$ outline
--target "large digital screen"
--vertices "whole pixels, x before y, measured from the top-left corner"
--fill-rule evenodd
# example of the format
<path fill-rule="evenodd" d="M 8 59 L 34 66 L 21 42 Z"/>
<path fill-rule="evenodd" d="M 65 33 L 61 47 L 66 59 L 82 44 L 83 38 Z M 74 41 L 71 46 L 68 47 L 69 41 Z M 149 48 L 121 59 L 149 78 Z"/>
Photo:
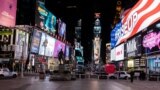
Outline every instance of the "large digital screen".
<path fill-rule="evenodd" d="M 28 47 L 29 37 L 29 33 L 23 32 L 25 31 L 16 30 L 16 36 L 15 49 L 14 59 L 21 59 L 21 56 L 23 56 L 23 59 L 26 60 L 27 60 L 28 54 Z"/>
<path fill-rule="evenodd" d="M 45 56 L 51 56 L 49 57 L 53 56 L 54 51 L 55 43 L 56 40 L 50 36 L 48 34 L 46 37 L 46 40 L 48 40 L 48 44 L 46 46 L 45 52 Z"/>
<path fill-rule="evenodd" d="M 94 61 L 97 65 L 98 64 L 100 59 L 100 51 L 101 45 L 101 41 L 99 37 L 95 37 L 94 41 L 93 45 L 94 43 L 94 55 L 93 53 Z"/>
<path fill-rule="evenodd" d="M 48 39 L 47 41 L 46 36 L 47 34 L 42 32 L 41 37 L 41 39 L 39 49 L 39 54 L 41 55 L 45 55 L 45 51 L 48 43 Z"/>
<path fill-rule="evenodd" d="M 38 53 L 39 52 L 39 48 L 41 37 L 42 32 L 38 30 L 35 29 L 33 33 L 31 47 L 31 53 Z"/>
<path fill-rule="evenodd" d="M 115 56 L 116 54 L 115 58 L 116 57 L 115 61 L 124 60 L 124 43 L 120 45 L 115 48 Z"/>
<path fill-rule="evenodd" d="M 142 49 L 141 44 L 141 35 L 140 34 L 136 36 L 134 36 L 134 38 L 127 40 L 126 45 L 125 43 L 126 55 L 125 53 L 126 57 L 136 57 L 141 56 L 141 47 Z"/>
<path fill-rule="evenodd" d="M 111 61 L 114 61 L 116 59 L 115 54 L 115 49 L 114 47 L 111 51 L 110 55 L 111 59 L 110 57 Z"/>
<path fill-rule="evenodd" d="M 0 25 L 7 26 L 7 27 L 11 27 L 15 26 L 16 18 L 17 3 L 17 0 L 0 0 Z"/>
<path fill-rule="evenodd" d="M 70 52 L 70 47 L 67 45 L 66 44 L 65 51 L 65 60 L 69 60 Z"/>
<path fill-rule="evenodd" d="M 60 20 L 62 19 L 59 19 L 58 24 L 58 32 L 59 36 L 64 37 L 65 37 L 66 31 L 66 24 L 62 21 Z"/>
<path fill-rule="evenodd" d="M 149 27 L 148 27 L 146 32 L 143 33 L 143 38 L 142 42 L 144 50 L 143 48 L 143 51 L 144 53 L 149 54 L 156 52 L 160 52 L 160 28 L 156 27 L 159 23 L 159 21 L 156 23 L 155 23 Z"/>
<path fill-rule="evenodd" d="M 144 29 L 160 19 L 160 11 L 159 13 L 160 4 L 159 0 L 139 0 L 130 10 L 126 15 L 126 16 L 123 17 L 121 21 L 122 25 L 120 29 L 117 31 L 116 32 L 117 35 L 116 44 L 117 45 L 124 42 L 127 39 L 133 36 Z"/>
<path fill-rule="evenodd" d="M 56 59 L 58 56 L 58 54 L 62 48 L 63 54 L 65 50 L 65 43 L 62 42 L 58 40 L 56 40 L 55 44 L 54 53 L 53 55 Z"/>
<path fill-rule="evenodd" d="M 56 19 L 56 18 L 51 12 L 46 9 L 43 2 L 38 1 L 37 4 L 36 12 L 35 21 L 36 24 L 35 25 L 41 28 L 42 29 L 43 29 L 50 32 L 55 33 L 56 29 L 55 31 Z"/>
<path fill-rule="evenodd" d="M 118 35 L 117 30 L 118 32 L 121 26 L 122 26 L 121 23 L 120 21 L 120 23 L 116 24 L 115 28 L 111 31 L 111 48 L 114 48 L 116 45 L 118 38 L 117 37 Z"/>
<path fill-rule="evenodd" d="M 147 57 L 147 66 L 149 70 L 150 71 L 146 73 L 150 74 L 155 74 L 159 75 L 160 71 L 160 63 L 159 65 L 160 61 L 160 56 L 158 55 L 156 56 L 151 56 Z"/>

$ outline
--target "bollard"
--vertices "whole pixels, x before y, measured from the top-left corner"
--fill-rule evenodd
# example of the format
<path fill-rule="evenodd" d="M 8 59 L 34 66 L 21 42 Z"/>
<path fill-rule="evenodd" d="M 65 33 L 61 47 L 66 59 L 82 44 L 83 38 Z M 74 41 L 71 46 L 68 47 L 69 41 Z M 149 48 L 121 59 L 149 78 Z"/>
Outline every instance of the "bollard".
<path fill-rule="evenodd" d="M 89 76 L 89 80 L 90 78 L 90 74 L 88 74 Z"/>
<path fill-rule="evenodd" d="M 81 79 L 81 74 L 79 74 L 79 78 Z"/>

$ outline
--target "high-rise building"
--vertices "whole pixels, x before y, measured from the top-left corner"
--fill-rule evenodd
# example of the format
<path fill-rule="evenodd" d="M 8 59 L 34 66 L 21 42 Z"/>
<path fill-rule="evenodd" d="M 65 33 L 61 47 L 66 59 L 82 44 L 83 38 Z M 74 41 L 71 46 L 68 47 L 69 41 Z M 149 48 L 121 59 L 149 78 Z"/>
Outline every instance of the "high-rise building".
<path fill-rule="evenodd" d="M 93 30 L 94 35 L 93 40 L 93 44 L 92 51 L 93 49 L 92 56 L 92 60 L 93 68 L 97 70 L 95 71 L 99 70 L 99 66 L 101 61 L 101 56 L 100 58 L 101 54 L 100 51 L 101 53 L 101 37 L 100 39 L 101 32 L 101 28 L 100 17 L 100 13 L 95 13 L 95 20 Z"/>

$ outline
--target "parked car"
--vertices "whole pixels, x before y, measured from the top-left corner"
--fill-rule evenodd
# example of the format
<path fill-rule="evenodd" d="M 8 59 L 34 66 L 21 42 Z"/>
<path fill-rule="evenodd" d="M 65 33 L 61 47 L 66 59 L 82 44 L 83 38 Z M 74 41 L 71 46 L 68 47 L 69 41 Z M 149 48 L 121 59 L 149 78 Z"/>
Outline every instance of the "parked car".
<path fill-rule="evenodd" d="M 107 74 L 107 77 L 110 79 L 117 79 L 117 75 L 114 73 L 109 73 L 111 74 Z"/>
<path fill-rule="evenodd" d="M 115 73 L 118 78 L 121 79 L 125 79 L 130 78 L 130 74 L 127 73 L 127 71 L 118 71 Z"/>
<path fill-rule="evenodd" d="M 7 68 L 1 68 L 0 71 L 0 78 L 12 77 L 15 78 L 18 76 L 18 73 L 13 71 L 11 71 Z"/>
<path fill-rule="evenodd" d="M 108 73 L 108 78 L 113 79 L 119 78 L 120 79 L 125 79 L 130 78 L 130 74 L 127 73 L 127 71 L 116 71 L 115 73 L 109 74 Z"/>

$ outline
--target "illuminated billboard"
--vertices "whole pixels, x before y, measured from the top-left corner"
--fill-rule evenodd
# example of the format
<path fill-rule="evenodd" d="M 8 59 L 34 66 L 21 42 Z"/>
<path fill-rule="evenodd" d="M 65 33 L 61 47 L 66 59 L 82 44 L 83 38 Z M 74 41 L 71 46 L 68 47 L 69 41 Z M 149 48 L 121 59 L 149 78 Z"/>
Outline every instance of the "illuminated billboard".
<path fill-rule="evenodd" d="M 160 28 L 156 27 L 160 22 L 158 22 L 154 24 L 148 28 L 147 27 L 147 31 L 143 33 L 143 38 L 142 43 L 144 52 L 143 50 L 143 52 L 147 54 L 149 54 L 157 52 L 157 53 L 160 52 Z"/>
<path fill-rule="evenodd" d="M 131 37 L 142 30 L 149 26 L 160 19 L 160 14 L 159 10 L 160 6 L 160 1 L 158 0 L 140 0 L 135 4 L 137 5 L 134 5 L 126 15 L 126 16 L 123 17 L 121 21 L 122 25 L 116 32 L 115 34 L 116 36 L 116 45 L 117 45 L 123 42 L 127 39 Z"/>
<path fill-rule="evenodd" d="M 65 60 L 69 60 L 70 52 L 70 47 L 67 45 L 66 44 L 65 51 Z"/>
<path fill-rule="evenodd" d="M 126 57 L 136 57 L 141 56 L 141 49 L 142 51 L 141 47 L 142 49 L 141 44 L 141 39 L 142 41 L 141 36 L 140 34 L 135 36 L 131 39 L 127 40 L 126 45 L 125 43 L 126 55 L 125 53 Z"/>
<path fill-rule="evenodd" d="M 48 44 L 47 44 L 45 52 L 45 56 L 51 56 L 49 57 L 53 56 L 55 44 L 56 39 L 51 37 L 52 36 L 47 35 L 46 38 L 47 41 L 48 39 Z"/>
<path fill-rule="evenodd" d="M 41 37 L 42 32 L 38 30 L 35 29 L 33 33 L 31 47 L 31 53 L 38 53 L 39 52 L 39 48 Z"/>
<path fill-rule="evenodd" d="M 58 54 L 62 48 L 63 54 L 65 50 L 65 43 L 62 42 L 58 40 L 56 40 L 55 44 L 54 53 L 53 55 L 56 59 L 58 56 Z"/>
<path fill-rule="evenodd" d="M 27 60 L 28 54 L 28 47 L 29 37 L 29 33 L 23 32 L 25 31 L 16 30 L 16 36 L 15 49 L 14 59 L 16 59 L 20 60 L 21 59 L 22 53 L 23 51 L 23 59 L 26 60 Z"/>
<path fill-rule="evenodd" d="M 95 64 L 99 64 L 100 57 L 100 53 L 101 43 L 100 37 L 95 37 L 93 44 L 94 44 L 94 56 L 93 54 Z"/>
<path fill-rule="evenodd" d="M 17 0 L 0 0 L 0 25 L 7 26 L 7 27 L 11 27 L 15 26 L 16 18 L 17 3 Z"/>
<path fill-rule="evenodd" d="M 35 26 L 41 27 L 40 28 L 45 30 L 49 32 L 55 33 L 56 29 L 55 31 L 56 19 L 56 17 L 49 11 L 45 8 L 44 3 L 39 1 L 40 2 L 37 2 L 36 14 L 35 19 Z"/>
<path fill-rule="evenodd" d="M 62 19 L 59 19 L 58 24 L 58 32 L 59 36 L 60 36 L 65 38 L 66 30 L 66 24 L 62 21 L 60 20 Z"/>
<path fill-rule="evenodd" d="M 116 56 L 115 61 L 124 60 L 124 44 L 122 44 L 118 46 L 115 48 L 115 58 Z"/>
<path fill-rule="evenodd" d="M 116 59 L 115 54 L 115 49 L 114 47 L 111 51 L 110 55 L 111 59 L 110 57 L 111 61 L 114 61 Z"/>
<path fill-rule="evenodd" d="M 45 55 L 45 51 L 48 43 L 49 42 L 46 38 L 46 36 L 47 34 L 42 32 L 41 37 L 41 39 L 39 49 L 39 54 L 41 55 Z"/>

